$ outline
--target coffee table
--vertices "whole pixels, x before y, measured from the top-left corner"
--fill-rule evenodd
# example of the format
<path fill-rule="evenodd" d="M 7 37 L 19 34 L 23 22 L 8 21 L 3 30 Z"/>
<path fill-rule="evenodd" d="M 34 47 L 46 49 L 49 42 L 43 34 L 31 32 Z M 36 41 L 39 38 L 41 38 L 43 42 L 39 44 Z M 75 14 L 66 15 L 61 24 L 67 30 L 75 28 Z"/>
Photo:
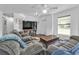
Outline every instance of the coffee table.
<path fill-rule="evenodd" d="M 48 45 L 52 44 L 53 42 L 59 39 L 60 38 L 55 35 L 39 35 L 36 37 L 39 37 L 41 42 L 43 42 L 46 46 L 47 49 Z"/>

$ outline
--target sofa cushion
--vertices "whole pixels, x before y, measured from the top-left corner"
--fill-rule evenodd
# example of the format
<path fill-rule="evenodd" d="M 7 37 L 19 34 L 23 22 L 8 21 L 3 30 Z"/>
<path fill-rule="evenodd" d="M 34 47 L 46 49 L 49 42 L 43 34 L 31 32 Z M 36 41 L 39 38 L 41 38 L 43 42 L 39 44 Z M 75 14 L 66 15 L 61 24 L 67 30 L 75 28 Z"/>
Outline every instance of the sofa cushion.
<path fill-rule="evenodd" d="M 77 53 L 78 54 L 79 47 L 79 43 L 77 44 L 71 49 L 70 50 L 71 53 L 73 54 Z"/>
<path fill-rule="evenodd" d="M 40 44 L 34 43 L 36 44 L 30 44 L 32 45 L 28 46 L 29 47 L 21 50 L 21 55 L 34 55 L 40 53 L 40 52 L 45 50 L 44 49 Z"/>
<path fill-rule="evenodd" d="M 77 40 L 71 39 L 70 40 L 66 42 L 66 43 L 62 45 L 64 47 L 68 50 L 74 47 L 78 42 Z"/>
<path fill-rule="evenodd" d="M 79 36 L 72 36 L 69 38 L 74 39 L 78 41 L 79 41 Z"/>
<path fill-rule="evenodd" d="M 2 51 L 1 55 L 2 54 L 6 54 L 9 55 L 7 54 L 12 55 L 19 55 L 20 53 L 19 47 L 20 48 L 19 44 L 15 41 L 3 41 L 5 42 L 1 42 L 0 45 L 0 51 Z"/>
<path fill-rule="evenodd" d="M 2 49 L 0 49 L 0 55 L 8 55 L 10 54 Z"/>
<path fill-rule="evenodd" d="M 69 42 L 75 45 L 79 42 L 78 41 L 74 39 L 70 39 Z"/>
<path fill-rule="evenodd" d="M 27 45 L 20 37 L 15 34 L 6 34 L 8 35 L 0 36 L 0 41 L 10 41 L 10 40 L 18 42 L 22 48 L 26 48 L 27 46 Z"/>
<path fill-rule="evenodd" d="M 59 50 L 55 50 L 52 54 L 53 55 L 72 55 L 72 54 L 66 51 L 58 49 Z"/>

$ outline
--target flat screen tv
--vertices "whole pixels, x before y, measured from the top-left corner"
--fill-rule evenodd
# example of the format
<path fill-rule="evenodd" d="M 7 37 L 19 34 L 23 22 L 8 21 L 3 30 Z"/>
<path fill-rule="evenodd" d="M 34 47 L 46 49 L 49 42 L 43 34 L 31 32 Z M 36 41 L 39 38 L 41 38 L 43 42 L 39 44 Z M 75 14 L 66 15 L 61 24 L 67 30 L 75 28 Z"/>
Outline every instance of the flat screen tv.
<path fill-rule="evenodd" d="M 34 22 L 28 21 L 23 21 L 23 29 L 32 29 L 32 23 Z"/>

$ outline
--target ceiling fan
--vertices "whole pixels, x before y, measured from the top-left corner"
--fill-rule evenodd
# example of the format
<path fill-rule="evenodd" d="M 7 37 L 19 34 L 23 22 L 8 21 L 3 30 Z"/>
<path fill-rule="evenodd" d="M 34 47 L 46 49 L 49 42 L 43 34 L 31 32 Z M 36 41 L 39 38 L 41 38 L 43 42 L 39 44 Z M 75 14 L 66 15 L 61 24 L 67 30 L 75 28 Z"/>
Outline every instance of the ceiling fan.
<path fill-rule="evenodd" d="M 53 10 L 57 10 L 59 8 L 56 6 L 50 7 L 50 4 L 39 4 L 41 5 L 37 5 L 37 7 L 33 7 L 33 8 L 37 8 L 38 10 L 38 7 L 41 11 L 40 15 L 41 14 L 46 14 L 52 12 Z M 39 16 L 39 14 L 37 10 L 35 13 L 36 16 Z"/>
<path fill-rule="evenodd" d="M 47 13 L 47 11 L 57 10 L 59 8 L 57 6 L 51 7 L 50 8 L 48 4 L 42 4 L 41 7 L 43 7 L 43 13 Z"/>
<path fill-rule="evenodd" d="M 58 7 L 56 6 L 50 7 L 49 8 L 50 4 L 41 4 L 41 7 L 48 9 L 58 9 Z"/>

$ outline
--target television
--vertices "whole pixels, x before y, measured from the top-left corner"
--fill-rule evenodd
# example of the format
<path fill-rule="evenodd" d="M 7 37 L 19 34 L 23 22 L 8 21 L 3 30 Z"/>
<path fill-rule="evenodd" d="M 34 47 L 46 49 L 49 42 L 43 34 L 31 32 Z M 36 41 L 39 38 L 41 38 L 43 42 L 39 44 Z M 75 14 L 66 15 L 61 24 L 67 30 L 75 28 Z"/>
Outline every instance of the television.
<path fill-rule="evenodd" d="M 32 22 L 28 21 L 23 21 L 23 29 L 32 29 Z"/>
<path fill-rule="evenodd" d="M 37 26 L 37 22 L 31 21 L 23 21 L 23 29 L 34 29 L 35 26 L 36 28 L 35 23 Z"/>

